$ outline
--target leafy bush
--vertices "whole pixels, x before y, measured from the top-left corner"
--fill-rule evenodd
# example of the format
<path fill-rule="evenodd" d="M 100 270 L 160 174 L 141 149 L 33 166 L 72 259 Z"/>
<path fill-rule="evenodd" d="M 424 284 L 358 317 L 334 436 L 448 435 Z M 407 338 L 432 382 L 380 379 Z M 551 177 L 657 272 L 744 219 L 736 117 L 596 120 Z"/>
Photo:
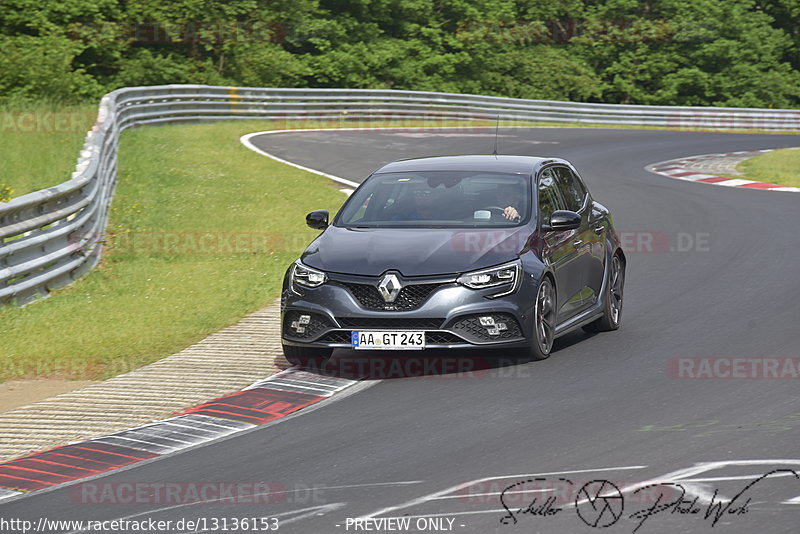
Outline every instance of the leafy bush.
<path fill-rule="evenodd" d="M 442 0 L 292 0 L 195 0 L 119 2 L 115 0 L 74 0 L 70 2 L 39 2 L 32 0 L 8 0 L 0 4 L 0 96 L 6 100 L 89 100 L 121 86 L 173 83 L 306 87 L 388 88 L 487 94 L 526 98 L 665 105 L 745 106 L 787 108 L 800 106 L 800 9 L 796 1 L 760 2 L 753 0 L 661 0 L 655 3 L 624 0 L 566 0 L 562 2 Z"/>

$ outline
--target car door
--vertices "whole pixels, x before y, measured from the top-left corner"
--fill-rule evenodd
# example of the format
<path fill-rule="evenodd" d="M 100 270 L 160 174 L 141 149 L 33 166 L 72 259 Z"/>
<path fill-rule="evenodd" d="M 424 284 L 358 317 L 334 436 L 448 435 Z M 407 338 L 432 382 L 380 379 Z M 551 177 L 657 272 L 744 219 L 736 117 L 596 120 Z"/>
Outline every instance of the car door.
<path fill-rule="evenodd" d="M 559 192 L 564 200 L 567 209 L 575 212 L 581 215 L 581 225 L 573 242 L 579 256 L 575 262 L 580 265 L 581 275 L 581 303 L 576 307 L 579 311 L 588 308 L 596 302 L 602 285 L 604 266 L 604 228 L 596 223 L 592 208 L 593 204 L 586 188 L 573 169 L 560 165 L 555 167 L 554 171 Z"/>
<path fill-rule="evenodd" d="M 577 261 L 579 254 L 574 244 L 577 234 L 575 229 L 565 231 L 549 231 L 542 234 L 543 248 L 542 256 L 545 263 L 551 266 L 555 277 L 557 296 L 557 322 L 561 322 L 578 313 L 582 302 L 581 290 L 583 286 L 580 266 Z M 562 198 L 559 193 L 554 172 L 552 166 L 542 169 L 537 177 L 538 205 L 539 225 L 548 224 L 553 211 L 566 209 Z"/>

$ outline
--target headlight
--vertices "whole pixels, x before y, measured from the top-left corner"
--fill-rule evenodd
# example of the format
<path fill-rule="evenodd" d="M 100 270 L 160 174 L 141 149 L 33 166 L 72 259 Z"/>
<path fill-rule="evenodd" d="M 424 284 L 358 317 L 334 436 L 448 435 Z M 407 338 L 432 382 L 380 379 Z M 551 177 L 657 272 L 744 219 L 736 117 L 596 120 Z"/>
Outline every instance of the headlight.
<path fill-rule="evenodd" d="M 516 261 L 491 268 L 464 274 L 457 279 L 457 282 L 467 287 L 474 289 L 482 289 L 497 286 L 504 286 L 510 284 L 511 287 L 499 293 L 490 296 L 490 298 L 494 298 L 510 294 L 518 289 L 521 278 L 522 269 L 520 260 L 514 260 Z"/>
<path fill-rule="evenodd" d="M 314 288 L 321 285 L 327 281 L 327 275 L 323 272 L 309 267 L 301 263 L 298 259 L 292 269 L 291 279 L 292 285 L 297 284 L 303 287 Z"/>

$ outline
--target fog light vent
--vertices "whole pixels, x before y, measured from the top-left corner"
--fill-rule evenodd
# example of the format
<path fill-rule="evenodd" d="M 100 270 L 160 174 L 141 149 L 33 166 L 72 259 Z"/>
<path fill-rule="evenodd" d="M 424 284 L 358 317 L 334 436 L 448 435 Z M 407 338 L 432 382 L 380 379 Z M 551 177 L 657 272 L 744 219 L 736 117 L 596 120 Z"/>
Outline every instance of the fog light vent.
<path fill-rule="evenodd" d="M 490 315 L 474 315 L 464 317 L 456 321 L 453 325 L 453 329 L 459 334 L 469 341 L 486 342 L 490 341 L 519 339 L 523 338 L 519 325 L 514 317 L 509 314 L 501 313 L 497 313 Z"/>
<path fill-rule="evenodd" d="M 291 311 L 286 314 L 284 325 L 284 335 L 292 338 L 307 339 L 312 337 L 318 334 L 322 331 L 332 326 L 326 318 L 320 315 Z"/>

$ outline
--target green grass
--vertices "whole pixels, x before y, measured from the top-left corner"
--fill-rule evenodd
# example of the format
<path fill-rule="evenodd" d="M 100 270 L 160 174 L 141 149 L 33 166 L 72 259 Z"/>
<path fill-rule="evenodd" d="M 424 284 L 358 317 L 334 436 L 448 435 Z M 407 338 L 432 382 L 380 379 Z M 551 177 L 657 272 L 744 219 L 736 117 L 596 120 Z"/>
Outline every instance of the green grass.
<path fill-rule="evenodd" d="M 743 178 L 787 186 L 800 187 L 800 148 L 778 150 L 757 156 L 746 160 L 737 165 L 737 171 L 742 172 L 745 176 L 735 176 L 735 178 Z"/>
<path fill-rule="evenodd" d="M 61 183 L 70 178 L 87 132 L 95 122 L 97 114 L 97 104 L 64 107 L 46 103 L 27 106 L 20 105 L 0 108 L 0 202 Z"/>
<path fill-rule="evenodd" d="M 266 128 L 262 121 L 135 129 L 124 133 L 121 142 L 119 180 L 111 214 L 109 247 L 99 268 L 77 283 L 23 309 L 6 307 L 1 310 L 2 340 L 0 347 L 0 380 L 30 376 L 81 378 L 103 378 L 144 365 L 180 350 L 271 302 L 277 296 L 285 269 L 317 233 L 304 225 L 305 212 L 318 208 L 337 209 L 346 197 L 328 180 L 273 161 L 247 149 L 237 140 L 241 134 Z M 215 242 L 203 241 L 193 246 L 202 235 Z"/>

